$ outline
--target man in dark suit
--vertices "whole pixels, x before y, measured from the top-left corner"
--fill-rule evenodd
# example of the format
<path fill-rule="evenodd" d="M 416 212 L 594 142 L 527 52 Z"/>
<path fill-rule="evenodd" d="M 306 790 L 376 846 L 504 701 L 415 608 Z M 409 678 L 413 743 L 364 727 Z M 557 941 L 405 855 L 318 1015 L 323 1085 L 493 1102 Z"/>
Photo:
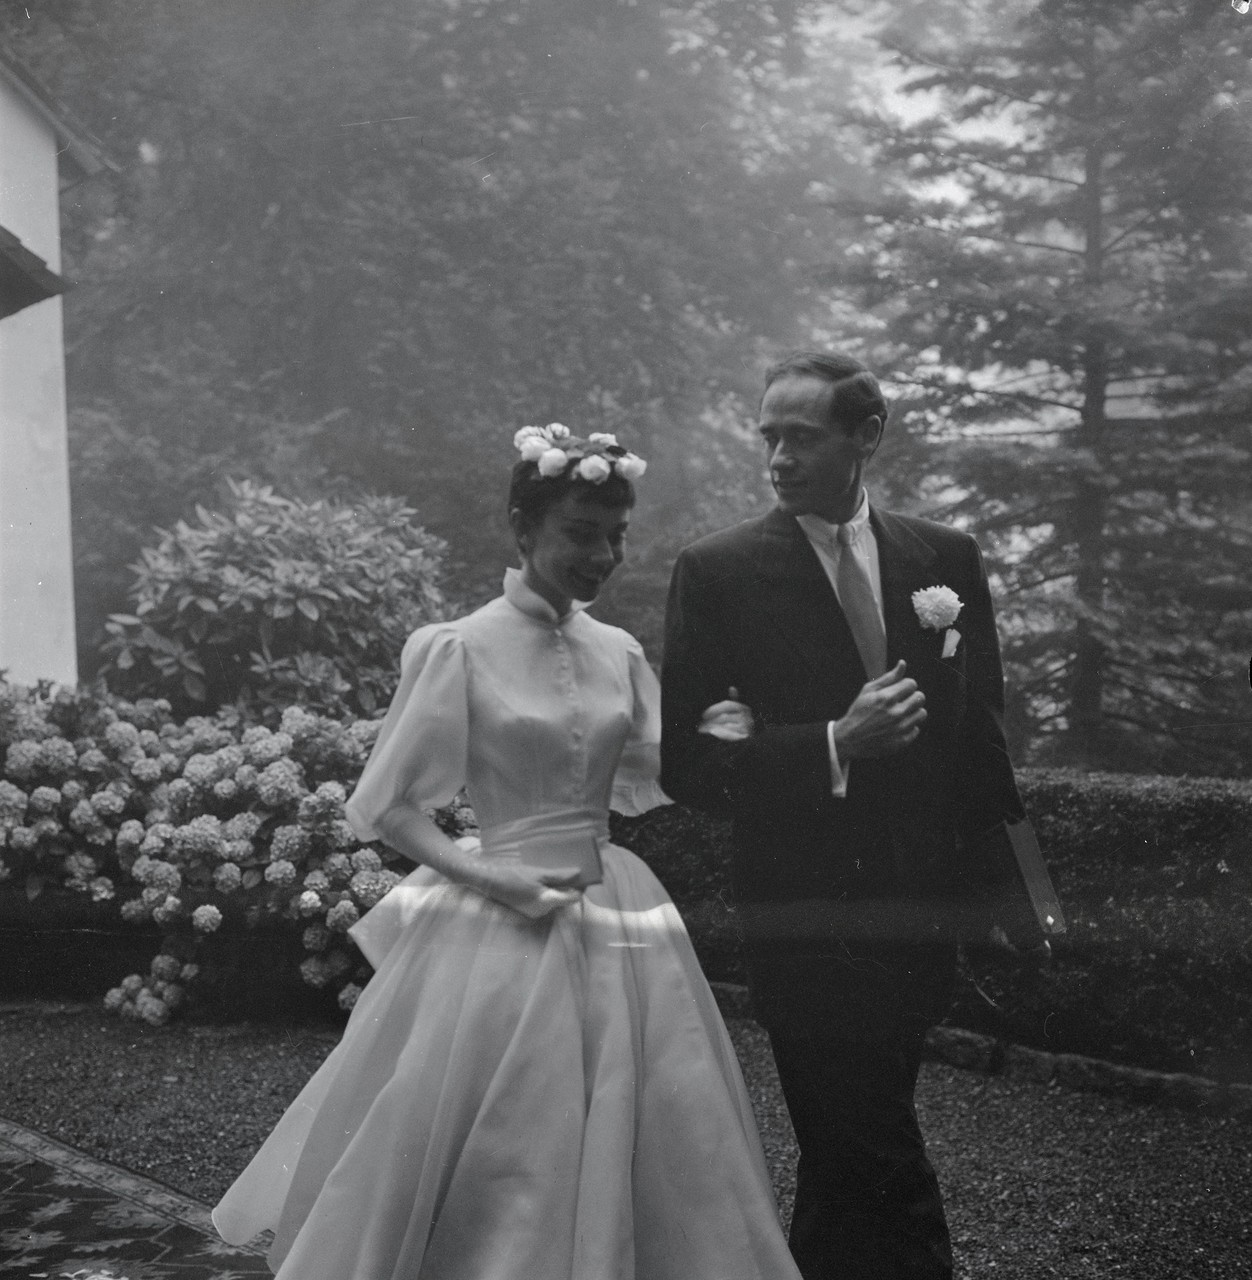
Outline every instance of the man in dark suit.
<path fill-rule="evenodd" d="M 662 786 L 677 801 L 733 820 L 732 882 L 743 924 L 750 990 L 771 1042 L 800 1149 L 790 1247 L 806 1280 L 916 1280 L 952 1276 L 952 1254 L 939 1191 L 917 1122 L 913 1099 L 925 1031 L 945 1015 L 957 960 L 953 909 L 963 895 L 964 852 L 974 835 L 1024 816 L 1001 726 L 1004 681 L 986 572 L 974 538 L 947 527 L 869 506 L 862 482 L 889 415 L 876 379 L 858 361 L 839 355 L 800 352 L 770 369 L 759 418 L 778 506 L 765 516 L 705 538 L 684 550 L 675 565 L 668 606 L 663 674 Z M 744 723 L 719 727 L 702 710 L 728 697 L 746 706 Z"/>

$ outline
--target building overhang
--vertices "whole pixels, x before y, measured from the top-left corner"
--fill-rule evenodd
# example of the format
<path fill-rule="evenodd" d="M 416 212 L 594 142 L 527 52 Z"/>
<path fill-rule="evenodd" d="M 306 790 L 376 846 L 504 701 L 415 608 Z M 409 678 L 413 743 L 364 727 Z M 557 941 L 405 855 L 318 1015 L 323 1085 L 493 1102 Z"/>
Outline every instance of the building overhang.
<path fill-rule="evenodd" d="M 49 268 L 44 260 L 25 247 L 17 236 L 0 225 L 0 319 L 16 313 L 28 306 L 65 292 L 70 286 L 63 278 Z"/>

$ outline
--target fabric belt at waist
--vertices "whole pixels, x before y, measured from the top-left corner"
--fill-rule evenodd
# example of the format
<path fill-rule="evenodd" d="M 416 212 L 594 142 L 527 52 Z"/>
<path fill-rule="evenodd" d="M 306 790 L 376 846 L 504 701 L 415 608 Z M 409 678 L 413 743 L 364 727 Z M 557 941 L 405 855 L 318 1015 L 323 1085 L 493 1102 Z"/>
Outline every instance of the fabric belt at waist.
<path fill-rule="evenodd" d="M 577 808 L 543 813 L 485 827 L 481 831 L 481 856 L 491 858 L 514 858 L 528 866 L 552 871 L 574 869 L 578 870 L 577 886 L 598 883 L 603 879 L 601 854 L 608 841 L 608 814 L 602 809 Z"/>

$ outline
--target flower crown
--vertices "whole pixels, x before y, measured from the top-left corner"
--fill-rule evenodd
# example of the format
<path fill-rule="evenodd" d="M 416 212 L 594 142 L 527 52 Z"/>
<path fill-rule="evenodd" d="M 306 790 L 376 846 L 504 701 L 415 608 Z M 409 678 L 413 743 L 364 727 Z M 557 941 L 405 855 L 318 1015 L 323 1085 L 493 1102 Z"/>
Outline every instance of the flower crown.
<path fill-rule="evenodd" d="M 563 475 L 571 467 L 578 478 L 594 484 L 602 484 L 614 472 L 627 481 L 635 481 L 644 474 L 648 463 L 619 445 L 613 433 L 593 432 L 585 439 L 573 436 L 567 427 L 559 423 L 552 423 L 544 427 L 524 426 L 514 435 L 514 444 L 524 461 L 535 461 L 541 476 L 551 478 Z"/>

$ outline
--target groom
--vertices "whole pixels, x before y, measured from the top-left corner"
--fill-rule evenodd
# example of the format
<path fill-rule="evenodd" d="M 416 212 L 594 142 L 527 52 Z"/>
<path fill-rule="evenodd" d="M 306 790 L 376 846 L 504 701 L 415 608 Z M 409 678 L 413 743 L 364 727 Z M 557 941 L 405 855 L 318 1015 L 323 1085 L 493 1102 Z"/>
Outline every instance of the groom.
<path fill-rule="evenodd" d="M 800 1151 L 790 1245 L 805 1280 L 928 1280 L 952 1275 L 952 1253 L 939 1190 L 917 1122 L 913 1097 L 926 1029 L 943 1018 L 952 992 L 956 955 L 952 908 L 960 900 L 965 842 L 999 822 L 1024 816 L 1001 728 L 1004 681 L 986 573 L 974 539 L 940 524 L 883 511 L 869 504 L 862 482 L 889 414 L 875 376 L 848 356 L 802 351 L 768 370 L 759 424 L 778 504 L 769 514 L 705 538 L 682 551 L 674 570 L 668 605 L 663 675 L 662 786 L 677 801 L 733 820 L 732 880 L 745 935 L 749 983 L 757 1013 L 768 1030 Z M 729 697 L 748 705 L 754 722 L 750 736 L 731 741 L 700 730 L 702 709 Z"/>

